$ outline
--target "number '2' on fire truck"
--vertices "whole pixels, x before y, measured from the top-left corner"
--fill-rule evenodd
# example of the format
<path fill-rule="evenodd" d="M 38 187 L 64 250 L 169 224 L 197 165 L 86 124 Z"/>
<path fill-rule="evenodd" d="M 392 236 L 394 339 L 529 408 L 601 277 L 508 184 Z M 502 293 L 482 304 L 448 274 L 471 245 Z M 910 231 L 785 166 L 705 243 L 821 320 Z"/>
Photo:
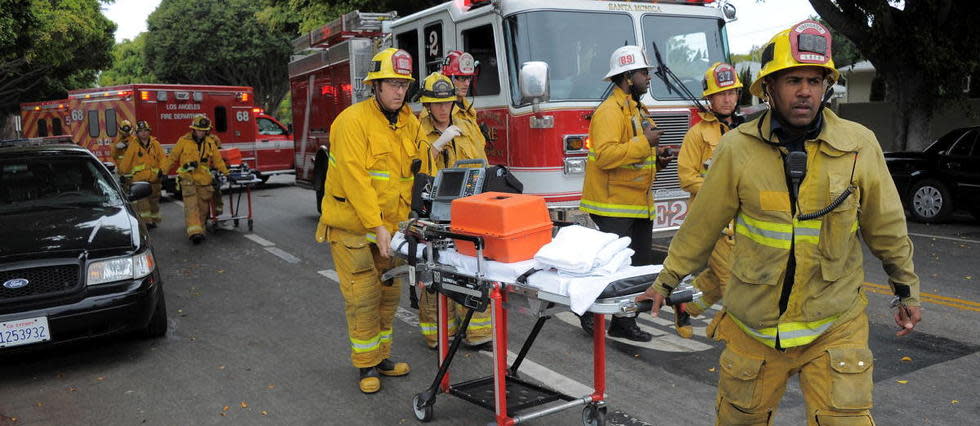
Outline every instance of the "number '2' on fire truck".
<path fill-rule="evenodd" d="M 372 95 L 362 82 L 375 52 L 391 44 L 412 54 L 416 81 L 439 69 L 442 57 L 451 50 L 469 51 L 479 63 L 470 91 L 487 140 L 486 150 L 490 163 L 505 165 L 524 183 L 525 192 L 542 195 L 552 209 L 574 209 L 579 205 L 589 148 L 588 131 L 592 113 L 610 88 L 603 78 L 608 71 L 611 52 L 627 43 L 644 47 L 650 63 L 656 65 L 651 44 L 656 43 L 664 61 L 691 92 L 700 93 L 702 74 L 712 63 L 729 61 L 724 12 L 713 0 L 691 1 L 502 0 L 486 1 L 452 1 L 397 19 L 394 13 L 368 13 L 352 12 L 293 41 L 295 56 L 289 67 L 294 113 L 297 181 L 317 189 L 317 207 L 323 195 L 330 123 L 344 108 Z M 676 88 L 670 90 L 661 79 L 653 78 L 649 91 L 641 98 L 660 128 L 666 131 L 660 143 L 677 149 L 689 127 L 700 118 Z M 660 232 L 675 230 L 686 217 L 688 194 L 679 188 L 675 163 L 657 173 L 654 186 L 657 214 L 654 227 Z M 548 63 L 547 96 L 531 100 L 522 96 L 522 65 L 535 60 Z"/>

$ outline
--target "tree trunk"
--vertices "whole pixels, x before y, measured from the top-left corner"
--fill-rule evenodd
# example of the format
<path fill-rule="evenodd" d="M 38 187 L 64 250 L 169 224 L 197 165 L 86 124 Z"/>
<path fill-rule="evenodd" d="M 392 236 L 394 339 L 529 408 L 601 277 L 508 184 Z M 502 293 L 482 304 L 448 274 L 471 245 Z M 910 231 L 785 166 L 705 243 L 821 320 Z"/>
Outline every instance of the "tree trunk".
<path fill-rule="evenodd" d="M 928 94 L 923 94 L 925 87 L 917 79 L 897 73 L 883 76 L 886 84 L 886 102 L 894 106 L 895 113 L 892 125 L 894 132 L 895 141 L 887 141 L 883 145 L 886 150 L 901 151 L 921 151 L 931 143 L 930 130 L 930 122 L 934 112 L 935 102 L 931 102 Z"/>

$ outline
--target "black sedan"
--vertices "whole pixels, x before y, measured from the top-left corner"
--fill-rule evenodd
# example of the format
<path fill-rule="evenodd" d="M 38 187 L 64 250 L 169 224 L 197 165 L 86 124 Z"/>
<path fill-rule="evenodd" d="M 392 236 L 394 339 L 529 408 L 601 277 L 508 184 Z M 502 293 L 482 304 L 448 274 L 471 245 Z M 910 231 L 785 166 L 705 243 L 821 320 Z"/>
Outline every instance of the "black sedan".
<path fill-rule="evenodd" d="M 886 162 L 904 203 L 908 208 L 913 220 L 928 223 L 937 223 L 947 220 L 956 209 L 967 210 L 980 220 L 980 126 L 955 129 L 938 139 L 922 152 L 894 152 L 885 154 Z"/>
<path fill-rule="evenodd" d="M 149 184 L 137 183 L 125 194 L 107 168 L 86 149 L 70 144 L 54 144 L 32 139 L 28 141 L 0 141 L 0 268 L 0 353 L 16 346 L 51 344 L 116 333 L 134 331 L 153 337 L 166 335 L 167 316 L 161 279 L 145 227 L 129 202 L 149 195 Z"/>

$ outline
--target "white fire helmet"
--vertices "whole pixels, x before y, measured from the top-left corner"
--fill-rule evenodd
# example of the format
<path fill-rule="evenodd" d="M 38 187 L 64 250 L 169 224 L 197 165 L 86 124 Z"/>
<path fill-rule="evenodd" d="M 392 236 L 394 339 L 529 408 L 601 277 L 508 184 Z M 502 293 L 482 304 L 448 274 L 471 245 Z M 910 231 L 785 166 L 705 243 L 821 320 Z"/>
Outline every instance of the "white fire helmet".
<path fill-rule="evenodd" d="M 646 58 L 646 54 L 639 46 L 631 45 L 625 45 L 615 50 L 610 59 L 610 70 L 604 78 L 605 81 L 609 81 L 613 76 L 630 71 L 641 69 L 647 69 L 651 68 Z"/>

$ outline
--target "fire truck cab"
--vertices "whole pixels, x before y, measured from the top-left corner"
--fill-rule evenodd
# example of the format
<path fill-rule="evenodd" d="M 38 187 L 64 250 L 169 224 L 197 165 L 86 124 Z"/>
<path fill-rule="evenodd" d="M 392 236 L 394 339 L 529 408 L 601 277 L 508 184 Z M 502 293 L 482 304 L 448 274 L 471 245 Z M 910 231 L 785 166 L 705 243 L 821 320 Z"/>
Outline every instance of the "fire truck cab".
<path fill-rule="evenodd" d="M 132 84 L 118 86 L 72 90 L 66 100 L 21 105 L 24 137 L 39 137 L 45 132 L 55 135 L 59 127 L 77 143 L 88 148 L 103 161 L 110 161 L 111 146 L 118 140 L 119 122 L 129 120 L 134 126 L 138 120 L 146 120 L 165 151 L 169 153 L 180 137 L 190 131 L 189 124 L 193 116 L 200 113 L 206 114 L 213 122 L 212 132 L 222 141 L 222 148 L 240 148 L 244 162 L 251 168 L 258 170 L 264 181 L 273 174 L 293 173 L 293 144 L 288 128 L 253 105 L 253 91 L 251 87 L 237 86 L 177 85 L 163 84 Z M 173 192 L 173 178 L 164 182 L 167 190 Z"/>
<path fill-rule="evenodd" d="M 491 163 L 507 166 L 524 184 L 525 192 L 543 196 L 552 209 L 578 208 L 589 150 L 588 130 L 592 113 L 607 93 L 610 83 L 603 81 L 612 51 L 627 43 L 644 47 L 650 64 L 656 65 L 653 43 L 665 63 L 691 92 L 700 95 L 703 72 L 714 62 L 729 60 L 724 10 L 712 0 L 634 1 L 561 0 L 466 0 L 449 2 L 398 19 L 384 20 L 382 28 L 358 33 L 353 24 L 340 44 L 321 43 L 324 34 L 342 34 L 335 22 L 293 42 L 298 51 L 314 49 L 313 53 L 290 64 L 295 124 L 307 117 L 317 124 L 297 137 L 297 180 L 306 179 L 321 195 L 329 126 L 336 114 L 348 105 L 370 95 L 360 82 L 368 70 L 371 54 L 389 43 L 412 54 L 417 82 L 440 67 L 440 60 L 450 50 L 459 49 L 473 54 L 478 63 L 478 74 L 469 90 L 487 139 L 487 154 Z M 659 127 L 666 131 L 660 143 L 677 149 L 689 127 L 699 119 L 695 108 L 677 91 L 655 76 L 642 99 Z M 675 163 L 657 173 L 653 189 L 657 206 L 656 231 L 677 230 L 686 215 L 689 194 L 679 188 Z M 529 81 L 521 70 L 527 62 L 547 62 L 547 72 L 535 82 L 544 85 L 544 96 L 528 99 L 521 81 Z M 360 22 L 356 11 L 338 21 Z M 411 105 L 418 112 L 422 106 Z"/>

